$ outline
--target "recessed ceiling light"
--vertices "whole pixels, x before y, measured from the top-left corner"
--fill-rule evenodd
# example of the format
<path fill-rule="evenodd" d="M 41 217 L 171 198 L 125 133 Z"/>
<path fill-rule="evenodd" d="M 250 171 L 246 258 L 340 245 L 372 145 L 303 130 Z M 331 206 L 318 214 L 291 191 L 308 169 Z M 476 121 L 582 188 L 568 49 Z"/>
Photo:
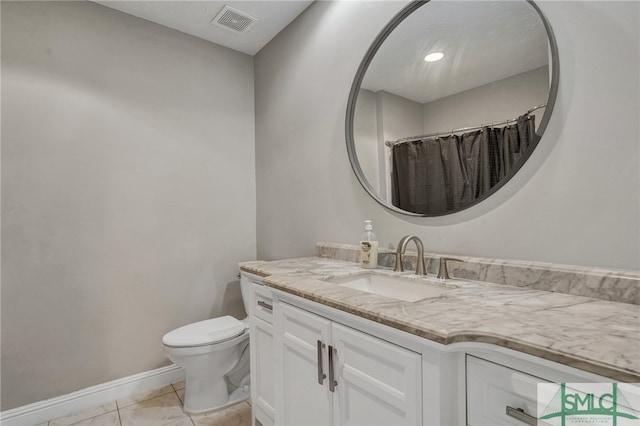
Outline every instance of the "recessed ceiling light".
<path fill-rule="evenodd" d="M 444 54 L 440 52 L 437 52 L 429 54 L 423 59 L 427 62 L 434 62 L 439 60 L 443 58 L 444 56 Z"/>

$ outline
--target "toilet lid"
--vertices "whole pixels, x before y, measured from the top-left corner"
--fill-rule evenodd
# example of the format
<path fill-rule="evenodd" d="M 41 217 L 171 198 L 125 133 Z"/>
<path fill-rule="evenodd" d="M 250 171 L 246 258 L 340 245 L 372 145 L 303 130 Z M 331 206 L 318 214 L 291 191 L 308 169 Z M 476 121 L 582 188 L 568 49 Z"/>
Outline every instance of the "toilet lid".
<path fill-rule="evenodd" d="M 164 345 L 175 347 L 181 347 L 196 346 L 210 344 L 230 339 L 243 333 L 246 327 L 243 323 L 231 316 L 224 316 L 216 318 L 202 321 L 184 326 L 165 334 L 162 340 Z"/>

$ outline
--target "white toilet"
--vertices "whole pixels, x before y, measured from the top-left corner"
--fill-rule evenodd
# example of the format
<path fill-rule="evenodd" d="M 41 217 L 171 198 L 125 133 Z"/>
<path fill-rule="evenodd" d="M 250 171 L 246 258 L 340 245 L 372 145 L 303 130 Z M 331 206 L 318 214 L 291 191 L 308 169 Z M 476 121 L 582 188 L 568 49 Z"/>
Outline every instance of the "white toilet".
<path fill-rule="evenodd" d="M 189 324 L 165 334 L 162 341 L 166 355 L 175 364 L 184 368 L 186 375 L 185 395 L 183 408 L 185 412 L 193 414 L 216 410 L 250 398 L 249 365 L 249 324 L 247 319 L 240 321 L 230 315 Z M 248 298 L 246 286 L 251 284 L 240 282 L 246 311 L 248 312 Z"/>

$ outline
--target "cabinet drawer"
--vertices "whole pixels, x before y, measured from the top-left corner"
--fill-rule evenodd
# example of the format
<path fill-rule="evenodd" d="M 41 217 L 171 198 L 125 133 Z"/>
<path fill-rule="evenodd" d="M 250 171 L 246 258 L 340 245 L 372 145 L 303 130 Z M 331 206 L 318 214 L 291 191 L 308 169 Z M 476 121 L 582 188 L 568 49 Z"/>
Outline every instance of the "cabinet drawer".
<path fill-rule="evenodd" d="M 263 285 L 254 283 L 253 285 L 254 295 L 254 306 L 251 308 L 255 316 L 272 325 L 273 323 L 273 303 L 271 291 Z"/>
<path fill-rule="evenodd" d="M 520 425 L 536 424 L 537 398 L 537 383 L 545 383 L 549 381 L 497 364 L 468 355 L 466 359 L 467 375 L 467 423 L 471 426 Z M 510 411 L 511 415 L 506 414 Z"/>

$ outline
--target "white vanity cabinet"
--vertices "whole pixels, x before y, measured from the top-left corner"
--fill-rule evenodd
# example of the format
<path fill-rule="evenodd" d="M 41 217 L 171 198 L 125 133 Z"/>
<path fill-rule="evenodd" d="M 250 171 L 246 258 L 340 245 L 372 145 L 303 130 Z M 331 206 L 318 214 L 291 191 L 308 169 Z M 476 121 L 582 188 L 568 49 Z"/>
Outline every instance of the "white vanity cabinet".
<path fill-rule="evenodd" d="M 273 341 L 274 334 L 273 319 L 273 304 L 271 292 L 268 287 L 261 285 L 259 277 L 243 274 L 241 279 L 251 280 L 250 307 L 250 361 L 252 412 L 255 420 L 254 424 L 260 424 L 265 426 L 274 425 L 275 411 L 275 384 L 274 367 L 275 361 Z"/>
<path fill-rule="evenodd" d="M 480 342 L 463 342 L 445 345 L 285 292 L 260 285 L 260 278 L 243 273 L 243 279 L 254 279 L 251 296 L 251 376 L 254 425 L 302 426 L 307 425 L 421 425 L 484 426 L 537 424 L 537 384 L 544 382 L 563 383 L 614 382 L 614 380 L 502 347 Z"/>
<path fill-rule="evenodd" d="M 287 425 L 422 425 L 422 400 L 421 355 L 417 353 L 333 321 L 284 302 L 276 302 L 274 307 L 275 317 L 275 349 L 279 357 L 277 368 L 279 372 L 277 379 L 276 424 Z"/>

